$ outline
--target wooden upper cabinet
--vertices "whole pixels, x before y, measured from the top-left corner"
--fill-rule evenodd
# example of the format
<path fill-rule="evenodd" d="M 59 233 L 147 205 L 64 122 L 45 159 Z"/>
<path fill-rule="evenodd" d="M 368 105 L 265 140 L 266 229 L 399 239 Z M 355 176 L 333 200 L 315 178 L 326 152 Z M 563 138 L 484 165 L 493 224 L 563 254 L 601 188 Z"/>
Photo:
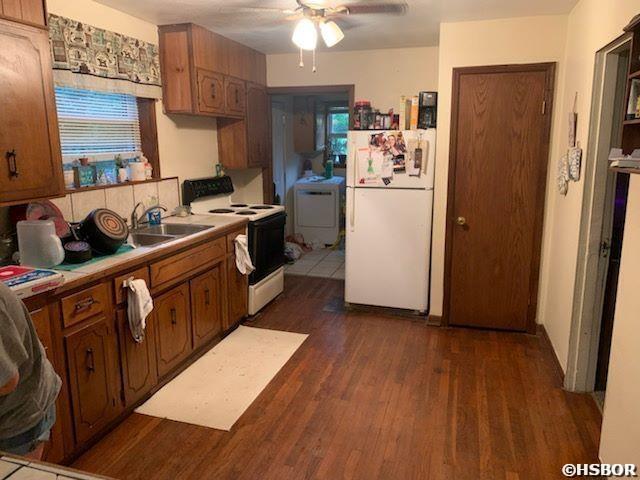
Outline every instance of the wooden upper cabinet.
<path fill-rule="evenodd" d="M 271 131 L 270 118 L 271 120 L 269 97 L 265 87 L 261 85 L 248 83 L 247 86 L 247 107 L 246 118 L 247 140 L 247 163 L 249 167 L 259 167 L 271 165 L 272 149 Z"/>
<path fill-rule="evenodd" d="M 198 103 L 198 111 L 202 113 L 225 114 L 225 80 L 222 74 L 204 70 L 198 68 L 197 73 Z"/>
<path fill-rule="evenodd" d="M 161 61 L 161 69 L 163 76 L 163 99 L 165 111 L 169 113 L 181 113 L 222 117 L 243 118 L 246 109 L 245 82 L 249 81 L 264 85 L 266 81 L 266 59 L 265 55 L 194 24 L 178 24 L 159 27 Z"/>
<path fill-rule="evenodd" d="M 231 77 L 227 77 L 225 80 L 225 97 L 226 95 L 225 110 L 228 115 L 244 116 L 246 109 L 246 87 L 244 81 Z"/>
<path fill-rule="evenodd" d="M 122 410 L 122 403 L 119 396 L 121 379 L 117 354 L 116 337 L 114 333 L 112 318 L 105 316 L 100 316 L 82 328 L 66 335 L 65 339 L 73 410 L 73 417 L 77 442 L 84 442 L 107 426 Z"/>
<path fill-rule="evenodd" d="M 191 113 L 193 109 L 193 102 L 191 82 L 191 62 L 189 56 L 189 31 L 180 29 L 174 30 L 169 27 L 160 27 L 160 47 L 161 71 L 163 82 L 163 103 L 166 113 Z"/>
<path fill-rule="evenodd" d="M 45 30 L 0 19 L 0 73 L 0 98 L 2 105 L 0 109 L 0 206 L 21 203 L 34 199 L 61 196 L 64 191 L 61 154 L 52 72 L 52 65 L 48 34 Z M 5 0 L 3 8 L 8 4 Z"/>
<path fill-rule="evenodd" d="M 47 22 L 46 15 L 46 10 L 44 0 L 0 0 L 0 15 L 1 15 L 10 19 L 20 21 L 28 24 L 40 26 L 46 26 Z"/>

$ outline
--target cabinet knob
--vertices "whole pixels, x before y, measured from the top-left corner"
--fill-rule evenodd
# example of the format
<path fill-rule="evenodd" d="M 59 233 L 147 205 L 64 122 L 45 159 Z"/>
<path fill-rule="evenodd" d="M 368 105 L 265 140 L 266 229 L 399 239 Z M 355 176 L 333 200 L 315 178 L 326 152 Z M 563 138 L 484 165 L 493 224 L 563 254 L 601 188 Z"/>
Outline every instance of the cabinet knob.
<path fill-rule="evenodd" d="M 95 367 L 93 349 L 91 348 L 87 348 L 86 353 L 85 360 L 85 364 L 86 370 L 90 372 L 94 372 L 95 371 Z"/>
<path fill-rule="evenodd" d="M 177 313 L 175 308 L 172 308 L 170 311 L 171 320 L 171 324 L 175 326 L 177 323 Z"/>

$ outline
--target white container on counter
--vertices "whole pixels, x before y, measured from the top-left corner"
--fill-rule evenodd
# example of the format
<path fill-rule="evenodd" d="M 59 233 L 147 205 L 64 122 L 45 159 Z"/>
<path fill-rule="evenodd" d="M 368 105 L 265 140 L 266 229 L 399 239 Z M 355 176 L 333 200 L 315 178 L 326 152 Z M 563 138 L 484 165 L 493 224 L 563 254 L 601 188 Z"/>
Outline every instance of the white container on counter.
<path fill-rule="evenodd" d="M 132 181 L 142 181 L 146 180 L 145 164 L 141 162 L 132 162 L 128 164 L 129 170 L 129 179 Z"/>
<path fill-rule="evenodd" d="M 17 223 L 18 246 L 20 254 L 20 264 L 26 266 L 41 268 L 51 268 L 63 262 L 65 254 L 60 238 L 56 234 L 54 222 L 51 220 L 34 220 L 32 221 L 21 221 Z"/>

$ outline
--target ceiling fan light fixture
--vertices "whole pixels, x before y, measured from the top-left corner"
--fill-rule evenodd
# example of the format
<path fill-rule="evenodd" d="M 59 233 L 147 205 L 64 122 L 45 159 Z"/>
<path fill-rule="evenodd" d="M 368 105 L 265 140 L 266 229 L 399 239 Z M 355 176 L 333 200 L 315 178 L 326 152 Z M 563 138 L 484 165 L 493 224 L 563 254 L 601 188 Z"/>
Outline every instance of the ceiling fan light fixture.
<path fill-rule="evenodd" d="M 314 22 L 307 18 L 303 18 L 298 23 L 294 30 L 292 37 L 292 40 L 295 45 L 304 50 L 314 50 L 317 45 L 317 40 L 318 34 Z"/>
<path fill-rule="evenodd" d="M 333 21 L 326 22 L 320 22 L 320 29 L 322 37 L 327 47 L 332 47 L 337 44 L 344 39 L 344 33 L 337 24 Z"/>

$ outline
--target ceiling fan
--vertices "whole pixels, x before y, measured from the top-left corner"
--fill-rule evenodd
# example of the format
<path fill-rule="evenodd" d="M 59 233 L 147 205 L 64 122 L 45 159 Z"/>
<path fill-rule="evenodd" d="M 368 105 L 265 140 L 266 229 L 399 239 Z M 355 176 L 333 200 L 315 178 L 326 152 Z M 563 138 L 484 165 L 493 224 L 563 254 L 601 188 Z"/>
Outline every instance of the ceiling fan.
<path fill-rule="evenodd" d="M 352 20 L 358 15 L 402 15 L 407 12 L 408 6 L 405 0 L 372 1 L 370 0 L 348 1 L 343 4 L 335 5 L 331 2 L 326 0 L 296 0 L 297 6 L 291 9 L 284 9 L 268 7 L 239 7 L 243 10 L 262 13 L 271 12 L 286 15 L 284 21 L 297 21 L 292 37 L 292 41 L 300 50 L 300 66 L 304 65 L 302 59 L 302 50 L 314 51 L 314 72 L 315 70 L 315 52 L 318 41 L 318 30 L 326 46 L 330 48 L 334 46 L 344 39 L 343 29 L 339 26 L 336 20 L 346 29 L 353 26 Z"/>

